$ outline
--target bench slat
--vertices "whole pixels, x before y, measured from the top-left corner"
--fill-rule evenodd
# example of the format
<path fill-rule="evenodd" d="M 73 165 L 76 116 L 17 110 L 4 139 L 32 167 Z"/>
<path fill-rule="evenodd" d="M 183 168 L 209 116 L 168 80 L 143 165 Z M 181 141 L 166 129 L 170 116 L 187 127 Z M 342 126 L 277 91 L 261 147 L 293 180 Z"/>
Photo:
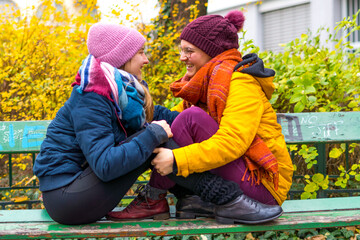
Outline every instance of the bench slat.
<path fill-rule="evenodd" d="M 360 212 L 360 196 L 355 197 L 350 197 L 328 198 L 317 199 L 299 200 L 287 200 L 283 203 L 282 207 L 285 213 L 313 212 L 320 211 L 350 210 L 359 209 Z M 54 222 L 49 216 L 45 209 L 25 209 L 23 210 L 0 210 L 0 223 L 15 223 L 38 222 Z M 175 207 L 170 205 L 170 211 L 173 216 L 175 215 Z M 118 208 L 115 210 L 119 210 L 122 208 Z"/>
<path fill-rule="evenodd" d="M 266 224 L 252 225 L 225 225 L 217 224 L 214 219 L 201 218 L 194 220 L 189 219 L 181 220 L 173 218 L 169 220 L 159 221 L 147 220 L 137 221 L 115 222 L 103 220 L 92 224 L 72 226 L 58 224 L 51 219 L 45 210 L 36 209 L 28 210 L 0 210 L 0 239 L 15 239 L 58 238 L 95 237 L 117 237 L 156 236 L 179 235 L 179 234 L 188 235 L 249 232 L 264 231 L 277 231 L 295 229 L 340 227 L 360 225 L 360 197 L 347 197 L 345 198 L 334 198 L 303 200 L 291 200 L 285 201 L 283 205 L 284 213 L 280 218 Z"/>
<path fill-rule="evenodd" d="M 360 112 L 353 111 L 355 112 L 318 112 L 296 113 L 278 113 L 277 116 L 278 121 L 282 127 L 282 132 L 284 135 L 287 143 L 297 143 L 332 142 L 360 142 Z"/>
<path fill-rule="evenodd" d="M 359 209 L 360 212 L 360 195 L 355 197 L 347 197 L 325 198 L 314 199 L 300 200 L 287 200 L 283 203 L 282 207 L 284 211 L 288 213 L 295 212 L 306 212 L 321 211 L 344 210 Z"/>
<path fill-rule="evenodd" d="M 41 121 L 12 121 L 0 122 L 0 153 L 29 152 L 39 152 L 41 144 L 46 135 L 47 128 L 51 121 L 49 120 L 45 120 Z"/>
<path fill-rule="evenodd" d="M 73 226 L 57 224 L 52 222 L 44 223 L 4 223 L 0 224 L 0 239 L 30 239 L 45 238 L 43 239 L 56 238 L 109 237 L 134 237 L 180 235 L 219 234 L 220 233 L 234 233 L 264 231 L 275 231 L 297 229 L 332 227 L 349 226 L 360 225 L 360 210 L 345 210 L 343 211 L 338 211 L 295 213 L 285 213 L 279 218 L 269 223 L 256 225 L 225 225 L 217 224 L 214 219 L 203 218 L 194 220 L 182 220 L 172 219 L 164 221 L 156 221 L 150 220 L 138 221 L 116 222 L 102 221 L 92 224 Z"/>
<path fill-rule="evenodd" d="M 307 143 L 330 142 L 360 142 L 360 112 L 318 112 L 296 113 L 277 113 L 277 119 L 280 124 L 287 143 Z M 41 121 L 10 121 L 0 122 L 0 132 L 2 133 L 0 139 L 0 153 L 6 153 L 39 151 L 41 143 L 45 137 L 47 128 L 51 121 L 49 120 Z"/>

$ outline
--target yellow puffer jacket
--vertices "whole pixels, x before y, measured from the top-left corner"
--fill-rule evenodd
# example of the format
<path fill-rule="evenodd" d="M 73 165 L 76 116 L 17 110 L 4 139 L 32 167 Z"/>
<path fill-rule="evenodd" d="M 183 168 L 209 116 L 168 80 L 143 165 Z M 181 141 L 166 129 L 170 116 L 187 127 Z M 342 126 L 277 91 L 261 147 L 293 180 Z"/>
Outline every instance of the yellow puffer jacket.
<path fill-rule="evenodd" d="M 278 160 L 279 170 L 279 189 L 275 191 L 273 183 L 263 178 L 262 183 L 271 193 L 280 205 L 284 202 L 292 183 L 293 167 L 280 126 L 277 122 L 276 114 L 269 101 L 274 90 L 273 77 L 254 77 L 249 74 L 238 72 L 234 72 L 231 80 L 230 89 L 225 108 L 218 131 L 209 139 L 200 143 L 195 143 L 188 146 L 173 150 L 178 169 L 178 174 L 185 177 L 194 172 L 201 172 L 213 169 L 224 165 L 238 158 L 244 154 L 249 147 L 256 134 L 258 134 L 264 141 Z M 182 111 L 182 102 L 171 110 Z"/>

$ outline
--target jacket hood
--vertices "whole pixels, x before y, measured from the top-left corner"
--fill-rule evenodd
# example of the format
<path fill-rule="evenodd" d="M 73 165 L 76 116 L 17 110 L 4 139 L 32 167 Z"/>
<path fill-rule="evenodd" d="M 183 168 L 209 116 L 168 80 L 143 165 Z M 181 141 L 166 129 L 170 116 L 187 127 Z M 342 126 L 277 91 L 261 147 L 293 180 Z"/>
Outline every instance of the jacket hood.
<path fill-rule="evenodd" d="M 243 61 L 240 62 L 235 66 L 234 71 L 236 71 L 252 75 L 259 83 L 267 98 L 270 100 L 275 88 L 273 81 L 275 75 L 275 71 L 271 69 L 265 68 L 262 59 L 259 58 L 256 53 L 253 53 L 243 56 Z"/>

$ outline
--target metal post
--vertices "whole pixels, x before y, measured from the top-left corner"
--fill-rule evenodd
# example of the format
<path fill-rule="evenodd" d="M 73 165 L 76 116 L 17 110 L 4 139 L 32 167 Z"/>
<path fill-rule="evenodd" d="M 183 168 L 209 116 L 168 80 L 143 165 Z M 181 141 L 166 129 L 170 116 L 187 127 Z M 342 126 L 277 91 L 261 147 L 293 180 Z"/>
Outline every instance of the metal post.
<path fill-rule="evenodd" d="M 317 172 L 323 174 L 325 177 L 326 173 L 326 150 L 325 143 L 320 143 L 315 145 L 316 148 L 318 153 L 317 162 Z M 323 189 L 322 191 L 321 188 L 318 192 L 318 198 L 325 198 L 326 196 L 326 194 Z"/>

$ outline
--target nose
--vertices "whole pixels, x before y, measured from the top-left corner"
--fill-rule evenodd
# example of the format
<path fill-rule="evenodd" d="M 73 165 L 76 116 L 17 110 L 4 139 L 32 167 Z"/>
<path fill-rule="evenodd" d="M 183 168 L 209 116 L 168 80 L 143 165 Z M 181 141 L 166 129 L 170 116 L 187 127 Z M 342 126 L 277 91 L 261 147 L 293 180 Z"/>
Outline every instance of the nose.
<path fill-rule="evenodd" d="M 143 60 L 144 64 L 148 64 L 149 62 L 149 61 L 146 55 L 144 55 L 144 59 Z"/>
<path fill-rule="evenodd" d="M 180 52 L 180 60 L 182 61 L 186 61 L 188 58 L 184 53 Z"/>

